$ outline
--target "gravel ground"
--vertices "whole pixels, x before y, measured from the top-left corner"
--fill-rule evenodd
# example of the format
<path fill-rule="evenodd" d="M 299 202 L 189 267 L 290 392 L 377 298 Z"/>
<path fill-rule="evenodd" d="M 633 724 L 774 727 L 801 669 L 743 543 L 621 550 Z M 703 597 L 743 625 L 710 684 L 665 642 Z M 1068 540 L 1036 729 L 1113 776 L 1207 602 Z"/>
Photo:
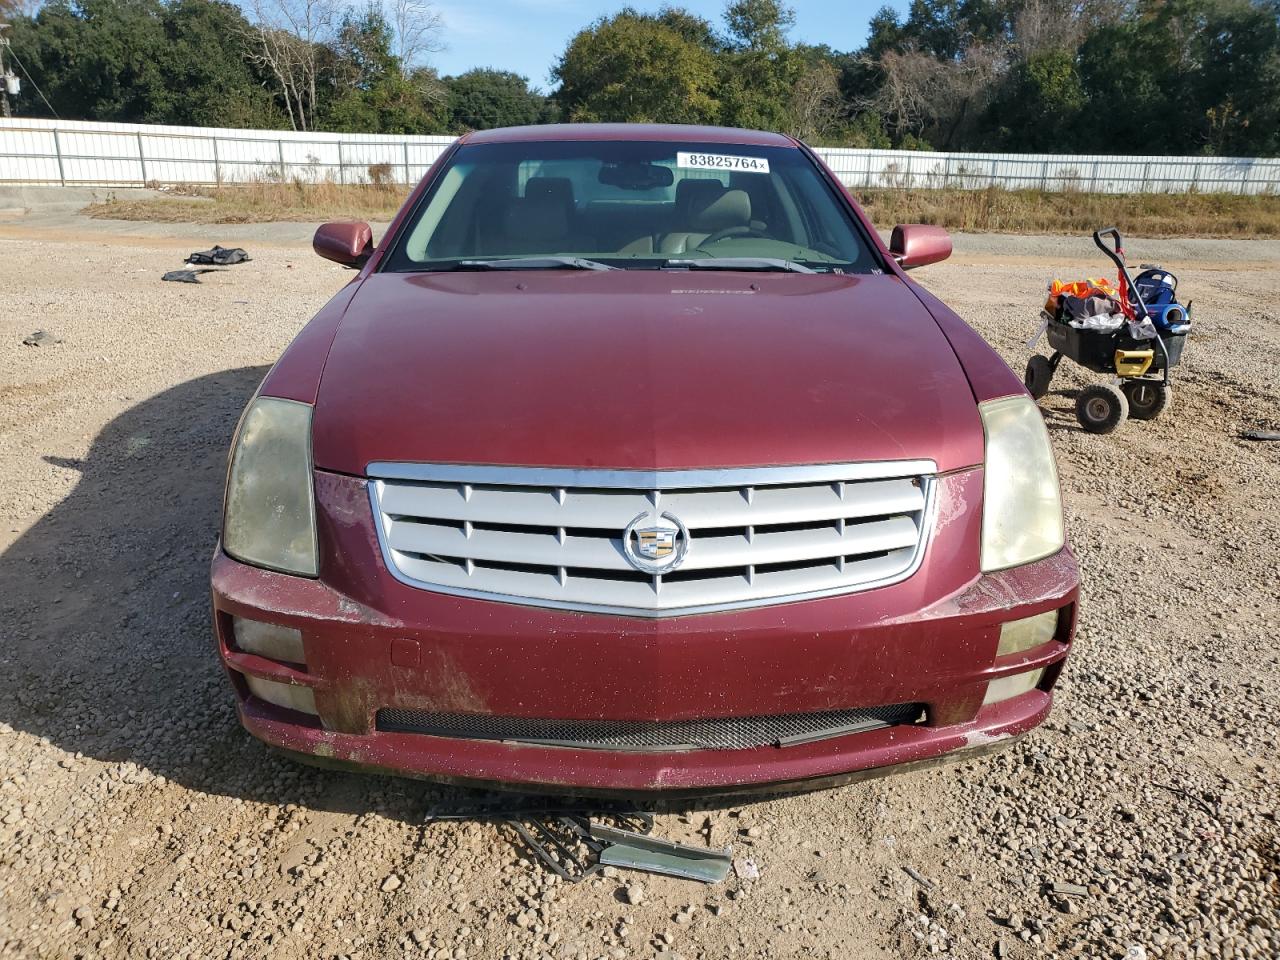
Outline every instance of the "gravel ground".
<path fill-rule="evenodd" d="M 783 800 L 659 807 L 658 835 L 733 849 L 758 864 L 760 877 L 711 887 L 639 874 L 604 876 L 570 887 L 531 866 L 501 827 L 477 822 L 423 824 L 427 810 L 467 810 L 476 796 L 413 782 L 319 772 L 276 757 L 241 731 L 209 641 L 207 585 L 228 438 L 240 408 L 289 338 L 349 274 L 312 256 L 295 228 L 197 234 L 181 227 L 103 226 L 63 213 L 56 223 L 10 211 L 0 228 L 0 710 L 0 957 L 837 957 L 1280 957 L 1280 771 L 1275 735 L 1280 716 L 1279 444 L 1239 440 L 1242 427 L 1280 428 L 1280 311 L 1275 292 L 1280 243 L 1130 242 L 1144 260 L 1165 257 L 1197 304 L 1197 324 L 1167 417 L 1098 438 L 1078 431 L 1069 392 L 1085 381 L 1066 365 L 1044 407 L 1058 453 L 1085 596 L 1078 643 L 1050 723 L 1000 754 Z M 919 274 L 1020 369 L 1048 276 L 1104 272 L 1105 263 L 1079 238 L 959 237 L 957 257 Z M 158 282 L 188 251 L 217 243 L 247 245 L 256 259 L 192 286 Z M 21 339 L 38 327 L 62 341 L 24 347 Z"/>

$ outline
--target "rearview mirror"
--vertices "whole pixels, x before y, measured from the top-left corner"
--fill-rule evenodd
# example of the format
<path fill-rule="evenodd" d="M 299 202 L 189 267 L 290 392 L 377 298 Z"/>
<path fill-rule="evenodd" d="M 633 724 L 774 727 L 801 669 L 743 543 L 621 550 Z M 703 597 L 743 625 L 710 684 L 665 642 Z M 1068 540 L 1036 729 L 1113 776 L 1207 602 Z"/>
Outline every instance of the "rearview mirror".
<path fill-rule="evenodd" d="M 953 248 L 952 242 L 946 230 L 937 226 L 920 224 L 900 225 L 894 227 L 891 237 L 890 251 L 903 269 L 907 270 L 945 260 L 951 255 Z"/>
<path fill-rule="evenodd" d="M 321 225 L 316 231 L 313 238 L 313 250 L 322 257 L 345 266 L 356 268 L 360 268 L 373 252 L 373 240 L 371 227 L 366 222 L 332 222 Z"/>
<path fill-rule="evenodd" d="M 671 186 L 674 182 L 674 175 L 671 168 L 644 161 L 626 161 L 614 163 L 604 163 L 597 176 L 600 183 L 631 191 L 644 191 Z"/>

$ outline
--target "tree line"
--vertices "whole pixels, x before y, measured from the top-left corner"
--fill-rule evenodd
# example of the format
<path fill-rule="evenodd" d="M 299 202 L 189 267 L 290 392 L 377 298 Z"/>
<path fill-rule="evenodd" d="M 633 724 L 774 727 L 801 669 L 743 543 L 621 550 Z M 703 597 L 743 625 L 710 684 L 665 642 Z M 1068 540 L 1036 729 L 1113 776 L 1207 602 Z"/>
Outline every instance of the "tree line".
<path fill-rule="evenodd" d="M 242 6 L 221 0 L 49 0 L 26 14 L 14 9 L 22 0 L 0 0 L 12 44 L 29 81 L 15 103 L 17 116 L 57 115 L 70 119 L 354 132 L 447 133 L 526 123 L 603 121 L 704 123 L 781 130 L 816 144 L 915 149 L 1265 156 L 1280 153 L 1280 0 L 912 0 L 905 17 L 885 6 L 872 18 L 864 47 L 850 52 L 793 40 L 794 11 L 781 0 L 730 0 L 718 24 L 673 5 L 651 14 L 627 7 L 584 26 L 570 40 L 552 70 L 553 89 L 546 94 L 500 65 L 442 77 L 429 64 L 447 37 L 447 27 L 429 0 L 373 0 L 363 7 L 337 0 L 249 0 Z"/>

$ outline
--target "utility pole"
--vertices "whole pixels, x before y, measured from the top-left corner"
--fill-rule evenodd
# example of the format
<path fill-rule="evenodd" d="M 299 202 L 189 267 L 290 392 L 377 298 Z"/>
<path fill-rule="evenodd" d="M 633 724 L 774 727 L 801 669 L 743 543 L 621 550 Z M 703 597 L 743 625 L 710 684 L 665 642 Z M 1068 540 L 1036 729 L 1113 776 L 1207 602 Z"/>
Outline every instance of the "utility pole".
<path fill-rule="evenodd" d="M 20 89 L 20 82 L 17 76 L 7 69 L 4 62 L 4 53 L 11 43 L 4 35 L 4 31 L 10 26 L 6 23 L 0 23 L 0 116 L 6 119 L 11 117 L 9 98 L 10 93 L 16 95 Z"/>

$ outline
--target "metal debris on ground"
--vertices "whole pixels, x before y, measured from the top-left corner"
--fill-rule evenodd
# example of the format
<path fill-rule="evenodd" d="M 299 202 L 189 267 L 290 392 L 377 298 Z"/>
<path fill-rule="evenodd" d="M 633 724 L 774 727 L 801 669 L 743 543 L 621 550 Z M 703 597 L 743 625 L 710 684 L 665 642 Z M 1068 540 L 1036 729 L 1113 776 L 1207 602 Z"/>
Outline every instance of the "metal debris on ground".
<path fill-rule="evenodd" d="M 39 346 L 46 343 L 59 344 L 63 342 L 62 338 L 56 337 L 44 330 L 37 330 L 23 339 L 22 344 L 28 346 Z"/>
<path fill-rule="evenodd" d="M 610 866 L 646 871 L 712 883 L 722 881 L 729 871 L 730 853 L 683 845 L 649 836 L 654 826 L 654 816 L 646 812 L 619 809 L 589 811 L 580 807 L 485 807 L 467 812 L 427 813 L 426 822 L 480 820 L 503 824 L 513 830 L 524 847 L 542 866 L 569 883 L 578 883 Z"/>
<path fill-rule="evenodd" d="M 1058 895 L 1077 897 L 1088 897 L 1088 887 L 1079 884 L 1063 882 L 1055 882 L 1051 884 L 1051 892 Z"/>
<path fill-rule="evenodd" d="M 719 851 L 685 845 L 635 832 L 616 828 L 592 820 L 589 827 L 593 839 L 609 844 L 599 853 L 599 863 L 614 866 L 679 877 L 709 883 L 717 883 L 726 879 L 731 861 L 731 848 Z"/>
<path fill-rule="evenodd" d="M 903 865 L 902 869 L 911 879 L 927 890 L 933 889 L 935 882 L 925 877 L 912 867 L 908 865 Z"/>
<path fill-rule="evenodd" d="M 197 275 L 212 272 L 223 272 L 212 268 L 204 268 L 196 270 L 176 270 L 167 272 L 160 278 L 164 281 L 168 281 L 190 283 L 201 283 Z"/>
<path fill-rule="evenodd" d="M 249 261 L 251 259 L 243 248 L 224 248 L 219 245 L 216 245 L 209 250 L 193 252 L 183 261 L 190 264 L 227 266 Z"/>
<path fill-rule="evenodd" d="M 1257 441 L 1275 441 L 1280 440 L 1280 432 L 1276 431 L 1258 430 L 1247 430 L 1240 433 L 1242 439 Z"/>

